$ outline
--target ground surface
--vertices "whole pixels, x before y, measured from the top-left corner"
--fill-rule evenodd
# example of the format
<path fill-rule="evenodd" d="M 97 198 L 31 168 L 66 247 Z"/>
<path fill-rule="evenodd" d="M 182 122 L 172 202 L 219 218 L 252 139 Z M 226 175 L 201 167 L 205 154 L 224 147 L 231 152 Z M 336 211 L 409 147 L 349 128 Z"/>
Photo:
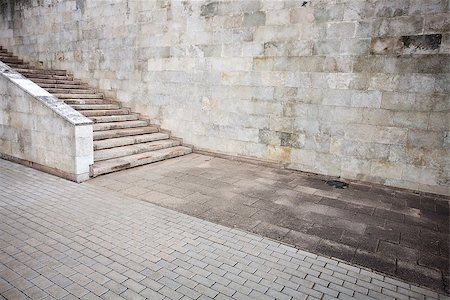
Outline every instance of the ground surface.
<path fill-rule="evenodd" d="M 385 299 L 413 297 L 419 299 L 430 298 L 450 299 L 435 292 L 344 263 L 338 260 L 316 255 L 257 235 L 219 225 L 170 210 L 91 184 L 78 184 L 0 159 L 0 298 L 13 299 L 95 299 L 99 298 L 108 299 L 227 299 L 282 299 L 381 298 Z"/>
<path fill-rule="evenodd" d="M 393 189 L 351 184 L 348 189 L 338 189 L 328 186 L 320 178 L 296 172 L 246 164 L 195 154 L 183 157 L 111 174 L 91 180 L 88 184 L 99 186 L 201 218 L 212 222 L 253 232 L 281 241 L 312 252 L 335 257 L 441 291 L 445 290 L 445 284 L 448 280 L 449 262 L 449 206 L 446 200 Z"/>

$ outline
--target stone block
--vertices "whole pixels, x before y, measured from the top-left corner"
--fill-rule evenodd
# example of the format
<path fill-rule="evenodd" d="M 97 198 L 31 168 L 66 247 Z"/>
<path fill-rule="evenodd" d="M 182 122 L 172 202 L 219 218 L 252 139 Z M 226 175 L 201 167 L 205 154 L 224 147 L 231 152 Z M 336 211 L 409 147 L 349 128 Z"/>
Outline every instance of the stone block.
<path fill-rule="evenodd" d="M 405 75 L 399 76 L 398 80 L 398 85 L 397 89 L 400 91 L 411 92 L 411 91 L 421 93 L 427 93 L 427 92 L 431 93 L 435 90 L 436 76 L 425 74 L 407 74 Z"/>
<path fill-rule="evenodd" d="M 286 72 L 285 77 L 285 86 L 287 87 L 291 87 L 310 88 L 311 86 L 311 80 L 308 73 L 298 72 Z"/>
<path fill-rule="evenodd" d="M 267 86 L 282 86 L 285 81 L 285 76 L 286 76 L 285 72 L 267 71 L 263 71 L 265 72 L 261 72 L 261 84 Z"/>
<path fill-rule="evenodd" d="M 409 10 L 409 14 L 415 15 L 416 14 L 424 15 L 427 14 L 433 14 L 447 12 L 448 10 L 448 1 L 444 0 L 431 0 L 427 1 L 415 0 L 411 0 Z"/>
<path fill-rule="evenodd" d="M 366 159 L 360 159 L 353 157 L 342 157 L 341 159 L 341 163 L 342 169 L 341 171 L 342 177 L 351 179 L 364 180 L 366 175 L 371 173 L 370 172 L 370 163 L 371 162 Z"/>
<path fill-rule="evenodd" d="M 431 169 L 432 168 L 417 167 L 410 165 L 405 165 L 403 171 L 402 179 L 407 181 L 420 183 L 421 184 L 427 184 L 432 185 L 436 183 L 437 181 L 437 170 Z"/>
<path fill-rule="evenodd" d="M 351 99 L 352 91 L 348 90 L 333 90 L 329 89 L 323 91 L 324 95 L 323 96 L 322 104 L 324 105 L 341 106 L 349 106 L 351 102 Z M 313 80 L 312 86 L 315 86 Z M 316 87 L 319 88 L 321 87 Z"/>
<path fill-rule="evenodd" d="M 435 79 L 436 79 L 434 88 L 436 92 L 443 93 L 450 93 L 450 73 L 445 73 L 443 74 L 437 74 Z M 428 86 L 428 91 L 431 87 L 432 86 Z"/>
<path fill-rule="evenodd" d="M 450 14 L 448 13 L 444 13 L 440 14 L 435 14 L 427 15 L 425 16 L 424 27 L 424 32 L 425 34 L 436 33 L 441 33 L 450 31 Z"/>
<path fill-rule="evenodd" d="M 326 4 L 328 3 L 324 2 L 318 4 L 314 6 L 313 14 L 317 22 L 331 22 L 342 21 L 344 13 L 345 5 L 338 3 Z"/>
<path fill-rule="evenodd" d="M 378 1 L 374 3 L 373 9 L 373 13 L 375 17 L 382 17 L 391 18 L 395 17 L 404 16 L 408 14 L 409 6 L 409 2 L 407 1 Z"/>
<path fill-rule="evenodd" d="M 385 144 L 406 144 L 408 136 L 409 141 L 409 136 L 411 131 L 404 128 L 390 127 L 383 126 L 359 125 L 360 126 L 349 127 L 346 133 L 346 137 L 349 139 L 378 143 Z"/>
<path fill-rule="evenodd" d="M 313 166 L 315 160 L 316 154 L 316 152 L 311 150 L 299 149 L 292 149 L 291 156 L 291 162 L 304 165 L 308 165 Z"/>
<path fill-rule="evenodd" d="M 272 57 L 263 56 L 261 57 L 253 57 L 253 70 L 258 71 L 269 71 L 273 70 L 274 62 L 275 59 Z"/>
<path fill-rule="evenodd" d="M 444 141 L 446 134 L 445 132 L 433 132 L 425 130 L 414 129 L 409 129 L 407 135 L 407 145 L 413 147 L 425 149 L 434 149 L 443 147 Z"/>
<path fill-rule="evenodd" d="M 429 116 L 429 121 L 427 129 L 433 131 L 445 131 L 449 129 L 450 116 L 450 112 L 431 112 Z"/>
<path fill-rule="evenodd" d="M 266 21 L 266 13 L 261 11 L 256 12 L 248 13 L 244 14 L 243 26 L 246 27 L 250 27 L 261 26 L 265 25 Z"/>
<path fill-rule="evenodd" d="M 375 8 L 374 7 L 374 3 L 372 3 L 365 1 L 359 1 L 355 2 L 352 2 L 348 5 L 344 7 L 343 16 L 343 21 L 361 20 L 368 19 L 374 17 Z"/>
<path fill-rule="evenodd" d="M 393 120 L 395 126 L 407 128 L 422 129 L 427 129 L 429 120 L 429 113 L 427 112 L 395 112 Z"/>
<path fill-rule="evenodd" d="M 450 54 L 450 33 L 446 33 L 442 34 L 442 39 L 440 49 L 440 53 L 446 54 Z"/>
<path fill-rule="evenodd" d="M 390 110 L 382 109 L 371 108 L 367 109 L 362 110 L 362 119 L 363 123 L 371 125 L 382 126 L 393 126 L 394 124 L 393 120 L 394 116 L 394 112 Z"/>
<path fill-rule="evenodd" d="M 356 26 L 356 22 L 338 22 L 334 23 L 334 22 L 327 23 L 326 36 L 329 39 L 344 39 L 353 38 L 355 35 Z"/>
<path fill-rule="evenodd" d="M 374 25 L 374 36 L 396 36 L 413 35 L 422 32 L 423 28 L 423 16 L 400 16 L 402 17 L 397 17 L 382 19 L 378 19 Z"/>
<path fill-rule="evenodd" d="M 294 24 L 299 23 L 304 23 L 308 24 L 309 23 L 313 23 L 315 20 L 315 13 L 314 8 L 310 7 L 301 7 L 297 8 L 294 8 L 290 10 L 290 22 Z"/>
<path fill-rule="evenodd" d="M 380 160 L 373 160 L 371 163 L 371 173 L 369 173 L 373 176 L 377 176 L 382 178 L 397 179 L 401 179 L 402 177 L 402 165 L 396 164 L 391 162 Z"/>
<path fill-rule="evenodd" d="M 353 39 L 346 39 L 342 40 L 341 46 L 340 50 L 342 55 L 367 55 L 369 52 L 371 40 L 369 39 L 357 39 L 351 38 Z"/>
<path fill-rule="evenodd" d="M 381 93 L 378 91 L 356 91 L 352 93 L 351 100 L 351 106 L 356 107 L 378 108 L 380 108 L 381 104 Z"/>
<path fill-rule="evenodd" d="M 388 54 L 401 54 L 403 50 L 403 43 L 401 38 L 399 37 L 374 37 L 371 41 L 370 49 L 370 53 L 373 54 L 385 55 Z"/>
<path fill-rule="evenodd" d="M 340 176 L 341 170 L 341 157 L 335 155 L 322 153 L 317 153 L 314 163 L 314 169 L 317 170 L 321 170 L 321 173 L 332 176 Z"/>
<path fill-rule="evenodd" d="M 314 45 L 313 51 L 313 55 L 336 55 L 340 52 L 341 44 L 341 40 L 337 39 L 330 39 L 332 40 L 319 41 L 315 42 Z"/>
<path fill-rule="evenodd" d="M 389 145 L 367 142 L 362 142 L 354 140 L 350 140 L 339 138 L 332 138 L 330 146 L 330 153 L 341 156 L 349 157 L 353 158 L 370 160 L 373 159 L 388 159 L 389 155 Z"/>
<path fill-rule="evenodd" d="M 287 9 L 278 9 L 276 10 L 268 10 L 266 13 L 266 24 L 269 25 L 285 25 L 289 24 L 290 20 L 290 15 L 291 11 Z"/>
<path fill-rule="evenodd" d="M 282 41 L 295 40 L 299 37 L 299 28 L 295 26 L 260 26 L 256 28 L 254 35 L 254 40 L 257 42 L 278 41 Z"/>

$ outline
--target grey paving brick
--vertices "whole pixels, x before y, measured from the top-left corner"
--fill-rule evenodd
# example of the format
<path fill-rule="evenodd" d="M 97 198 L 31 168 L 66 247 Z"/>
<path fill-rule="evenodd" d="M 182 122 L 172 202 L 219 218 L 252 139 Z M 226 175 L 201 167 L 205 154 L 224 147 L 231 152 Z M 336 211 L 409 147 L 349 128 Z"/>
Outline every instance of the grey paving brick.
<path fill-rule="evenodd" d="M 113 270 L 109 272 L 106 275 L 108 278 L 113 280 L 119 283 L 121 283 L 125 281 L 128 277 L 125 276 L 121 274 L 116 271 Z"/>
<path fill-rule="evenodd" d="M 165 296 L 169 298 L 169 299 L 173 299 L 176 300 L 181 299 L 183 295 L 176 291 L 165 286 L 159 290 L 158 293 L 160 293 Z"/>
<path fill-rule="evenodd" d="M 98 296 L 100 296 L 107 292 L 108 290 L 108 289 L 102 286 L 97 283 L 92 281 L 84 287 L 89 290 L 92 293 Z"/>
<path fill-rule="evenodd" d="M 176 278 L 173 280 L 185 286 L 190 288 L 194 288 L 198 283 L 192 280 L 182 276 L 180 276 Z"/>
<path fill-rule="evenodd" d="M 145 288 L 140 294 L 148 299 L 153 299 L 157 300 L 164 299 L 164 295 L 161 294 L 149 288 Z"/>
<path fill-rule="evenodd" d="M 302 291 L 298 291 L 291 289 L 287 287 L 285 288 L 284 288 L 282 292 L 287 295 L 291 296 L 294 299 L 305 299 L 311 295 L 305 293 Z M 316 292 L 312 291 L 314 292 L 312 293 L 318 293 Z"/>
<path fill-rule="evenodd" d="M 89 291 L 78 284 L 77 283 L 73 283 L 65 288 L 68 292 L 77 297 L 80 298 L 88 293 Z"/>
<path fill-rule="evenodd" d="M 41 289 L 35 286 L 33 286 L 23 291 L 23 293 L 27 295 L 29 298 L 34 299 L 43 299 L 48 296 L 48 293 L 47 293 Z M 5 297 L 13 299 L 13 297 L 11 296 L 7 296 Z M 20 299 L 21 296 L 20 293 L 17 293 Z M 4 293 L 7 294 L 9 293 Z"/>
<path fill-rule="evenodd" d="M 121 284 L 123 285 L 129 289 L 137 293 L 141 292 L 144 288 L 145 290 L 145 286 L 137 282 L 132 279 L 128 279 Z"/>
<path fill-rule="evenodd" d="M 63 275 L 57 275 L 53 277 L 50 280 L 54 283 L 63 288 L 64 288 L 69 285 L 73 283 L 73 281 L 67 277 Z"/>
<path fill-rule="evenodd" d="M 251 288 L 249 288 L 240 284 L 233 282 L 231 282 L 227 287 L 240 293 L 245 295 L 249 295 L 251 291 Z"/>
<path fill-rule="evenodd" d="M 273 297 L 277 299 L 284 300 L 288 300 L 292 299 L 292 296 L 290 295 L 285 294 L 276 290 L 270 289 L 265 293 L 269 296 Z"/>
<path fill-rule="evenodd" d="M 224 276 L 225 278 L 230 280 L 231 281 L 242 285 L 246 280 L 245 278 L 239 276 L 232 273 L 227 272 Z"/>
<path fill-rule="evenodd" d="M 44 289 L 52 285 L 54 283 L 45 277 L 41 275 L 39 275 L 39 276 L 32 279 L 31 282 L 38 287 L 39 287 L 42 289 Z"/>
<path fill-rule="evenodd" d="M 378 287 L 382 287 L 386 289 L 393 290 L 391 291 L 396 291 L 397 288 L 398 287 L 390 283 L 383 281 L 381 281 L 377 279 L 372 279 L 372 284 Z M 372 288 L 372 289 L 377 291 L 379 292 L 381 291 L 375 288 Z"/>
<path fill-rule="evenodd" d="M 106 300 L 119 300 L 126 299 L 122 297 L 115 293 L 111 291 L 109 291 L 103 295 L 102 298 Z"/>
<path fill-rule="evenodd" d="M 7 299 L 29 299 L 27 295 L 20 291 L 15 288 L 10 288 L 12 289 L 9 289 L 3 293 L 1 294 Z"/>
<path fill-rule="evenodd" d="M 9 246 L 5 247 L 0 242 L 0 294 L 6 298 L 27 298 L 22 292 L 34 293 L 36 298 L 133 299 L 144 297 L 151 299 L 186 299 L 190 298 L 207 299 L 217 298 L 252 299 L 272 298 L 283 299 L 350 298 L 383 297 L 408 298 L 443 298 L 443 295 L 330 258 L 299 250 L 266 238 L 214 224 L 153 205 L 88 183 L 80 185 L 63 180 L 57 180 L 52 176 L 19 166 L 5 168 L 4 164 L 11 164 L 0 160 L 0 189 L 10 195 L 17 193 L 15 197 L 0 198 L 0 207 L 7 208 L 7 212 L 0 211 L 0 229 Z M 11 178 L 21 178 L 11 184 Z M 29 178 L 40 178 L 39 183 Z M 11 186 L 15 186 L 16 192 L 11 191 Z M 33 177 L 26 174 L 40 174 Z"/>
<path fill-rule="evenodd" d="M 395 299 L 409 299 L 409 297 L 388 289 L 383 288 L 381 293 L 384 295 L 386 295 Z"/>
<path fill-rule="evenodd" d="M 62 298 L 68 294 L 68 293 L 66 290 L 55 284 L 53 284 L 53 285 L 45 289 L 45 292 L 52 296 L 56 299 L 58 299 Z"/>
<path fill-rule="evenodd" d="M 249 296 L 255 299 L 270 300 L 275 299 L 275 298 L 269 295 L 266 295 L 258 291 L 254 290 L 253 289 L 249 295 Z"/>
<path fill-rule="evenodd" d="M 185 296 L 187 296 L 191 299 L 196 299 L 200 297 L 201 295 L 200 293 L 192 289 L 185 286 L 180 286 L 176 291 Z"/>
<path fill-rule="evenodd" d="M 332 289 L 319 284 L 315 284 L 313 288 L 315 290 L 324 294 L 328 295 L 332 297 L 337 297 L 339 293 L 338 291 Z"/>
<path fill-rule="evenodd" d="M 111 281 L 106 282 L 103 286 L 113 292 L 119 295 L 127 289 L 125 286 L 113 280 L 109 280 Z"/>
<path fill-rule="evenodd" d="M 329 288 L 337 291 L 340 292 L 340 295 L 344 294 L 348 296 L 348 297 L 352 297 L 354 294 L 354 290 L 353 290 L 349 288 L 344 287 L 340 285 L 338 285 L 334 283 L 330 283 L 329 286 Z"/>
<path fill-rule="evenodd" d="M 337 285 L 343 285 L 344 281 L 341 279 L 337 278 L 325 273 L 321 273 L 319 277 L 320 278 L 330 283 L 333 283 Z"/>
<path fill-rule="evenodd" d="M 126 289 L 123 293 L 122 292 L 120 296 L 126 299 L 131 300 L 143 300 L 147 299 L 145 297 L 140 295 L 134 291 L 130 289 Z"/>
<path fill-rule="evenodd" d="M 385 300 L 383 299 L 390 300 L 395 300 L 396 298 L 388 296 L 388 295 L 373 291 L 369 291 L 369 296 L 375 299 Z"/>

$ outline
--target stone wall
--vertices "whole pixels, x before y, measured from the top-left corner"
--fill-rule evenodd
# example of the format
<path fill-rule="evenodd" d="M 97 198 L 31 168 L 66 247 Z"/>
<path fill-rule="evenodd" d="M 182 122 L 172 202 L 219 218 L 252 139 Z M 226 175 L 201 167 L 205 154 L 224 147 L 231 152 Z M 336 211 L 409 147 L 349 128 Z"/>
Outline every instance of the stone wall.
<path fill-rule="evenodd" d="M 450 17 L 448 0 L 400 0 L 212 1 L 55 0 L 13 1 L 3 0 L 3 14 L 0 21 L 0 43 L 26 59 L 47 67 L 67 69 L 152 119 L 197 148 L 222 153 L 283 162 L 294 169 L 444 194 L 449 194 L 449 157 Z"/>
<path fill-rule="evenodd" d="M 89 167 L 93 162 L 93 137 L 92 122 L 68 106 L 49 94 L 49 93 L 0 62 L 0 158 L 11 160 L 78 182 L 89 179 Z"/>

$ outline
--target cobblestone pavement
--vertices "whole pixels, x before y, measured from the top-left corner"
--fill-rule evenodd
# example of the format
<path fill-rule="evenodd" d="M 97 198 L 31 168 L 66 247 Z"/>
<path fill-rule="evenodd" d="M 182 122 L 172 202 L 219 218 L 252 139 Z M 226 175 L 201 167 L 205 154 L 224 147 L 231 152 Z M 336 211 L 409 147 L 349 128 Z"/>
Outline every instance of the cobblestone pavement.
<path fill-rule="evenodd" d="M 112 190 L 223 225 L 239 228 L 291 244 L 301 249 L 328 256 L 335 257 L 441 291 L 445 290 L 449 269 L 449 203 L 447 198 L 419 195 L 401 190 L 353 183 L 346 189 L 337 189 L 329 186 L 319 177 L 297 172 L 247 164 L 195 154 L 184 157 L 111 174 L 94 179 L 88 183 Z"/>
<path fill-rule="evenodd" d="M 145 299 L 279 299 L 384 298 L 431 298 L 450 299 L 438 293 L 332 259 L 306 252 L 257 235 L 226 227 L 147 203 L 95 185 L 74 183 L 0 159 L 0 295 L 7 299 L 78 299 Z"/>

